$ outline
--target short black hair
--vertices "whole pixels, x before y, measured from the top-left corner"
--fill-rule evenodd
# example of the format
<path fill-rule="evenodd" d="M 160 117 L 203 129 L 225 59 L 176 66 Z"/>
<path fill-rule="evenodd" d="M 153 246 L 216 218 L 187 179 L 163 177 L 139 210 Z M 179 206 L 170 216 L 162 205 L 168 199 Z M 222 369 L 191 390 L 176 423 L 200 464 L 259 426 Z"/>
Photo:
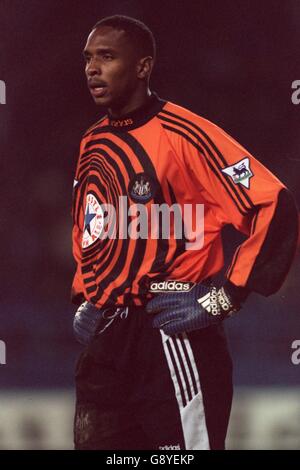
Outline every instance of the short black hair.
<path fill-rule="evenodd" d="M 106 17 L 97 22 L 93 28 L 94 29 L 98 28 L 102 26 L 109 26 L 115 29 L 124 31 L 129 39 L 134 45 L 142 56 L 150 56 L 155 60 L 156 52 L 156 45 L 155 40 L 153 34 L 149 28 L 142 22 L 134 18 L 123 15 L 114 15 L 112 16 Z"/>

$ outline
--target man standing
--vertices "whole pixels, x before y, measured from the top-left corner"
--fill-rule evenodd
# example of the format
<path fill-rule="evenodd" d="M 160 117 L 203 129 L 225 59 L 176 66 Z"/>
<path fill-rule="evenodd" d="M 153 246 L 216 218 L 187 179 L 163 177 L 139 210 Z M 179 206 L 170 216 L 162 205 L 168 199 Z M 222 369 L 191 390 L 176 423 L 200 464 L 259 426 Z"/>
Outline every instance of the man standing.
<path fill-rule="evenodd" d="M 161 99 L 149 89 L 149 80 L 155 59 L 155 43 L 152 33 L 143 23 L 128 17 L 118 15 L 102 19 L 96 24 L 89 36 L 84 51 L 88 86 L 96 104 L 105 107 L 108 113 L 86 132 L 82 140 L 74 184 L 73 209 L 73 251 L 78 266 L 73 283 L 73 301 L 80 305 L 74 319 L 76 337 L 86 346 L 79 359 L 76 372 L 77 399 L 74 432 L 76 449 L 224 449 L 232 397 L 232 368 L 222 323 L 226 317 L 239 310 L 251 291 L 266 295 L 276 292 L 282 284 L 291 264 L 297 241 L 297 212 L 293 199 L 283 184 L 241 146 L 217 126 L 186 109 Z M 221 228 L 231 223 L 248 237 L 237 249 L 220 290 L 214 286 L 213 278 L 223 267 Z M 161 226 L 166 220 L 165 207 L 172 208 L 167 234 Z M 199 210 L 204 223 L 193 225 Z"/>

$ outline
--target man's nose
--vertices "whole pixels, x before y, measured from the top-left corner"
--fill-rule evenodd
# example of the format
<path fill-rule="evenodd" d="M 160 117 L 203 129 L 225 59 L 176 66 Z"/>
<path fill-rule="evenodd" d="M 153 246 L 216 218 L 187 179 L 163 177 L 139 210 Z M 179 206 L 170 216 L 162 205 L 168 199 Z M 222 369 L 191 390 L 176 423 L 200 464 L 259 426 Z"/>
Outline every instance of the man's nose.
<path fill-rule="evenodd" d="M 87 76 L 93 76 L 99 74 L 101 74 L 101 68 L 99 62 L 95 59 L 92 58 L 89 62 L 86 67 L 86 72 Z"/>

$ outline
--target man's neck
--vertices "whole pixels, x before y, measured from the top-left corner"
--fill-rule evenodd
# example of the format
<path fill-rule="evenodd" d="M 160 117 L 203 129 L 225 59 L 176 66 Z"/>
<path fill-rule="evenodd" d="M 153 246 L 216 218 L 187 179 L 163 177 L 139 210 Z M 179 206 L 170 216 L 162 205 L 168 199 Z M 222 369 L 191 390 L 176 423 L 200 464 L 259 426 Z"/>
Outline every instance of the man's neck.
<path fill-rule="evenodd" d="M 151 95 L 151 92 L 148 87 L 142 90 L 133 97 L 131 101 L 118 108 L 108 108 L 108 112 L 111 118 L 116 119 L 127 115 L 135 111 L 145 105 Z"/>

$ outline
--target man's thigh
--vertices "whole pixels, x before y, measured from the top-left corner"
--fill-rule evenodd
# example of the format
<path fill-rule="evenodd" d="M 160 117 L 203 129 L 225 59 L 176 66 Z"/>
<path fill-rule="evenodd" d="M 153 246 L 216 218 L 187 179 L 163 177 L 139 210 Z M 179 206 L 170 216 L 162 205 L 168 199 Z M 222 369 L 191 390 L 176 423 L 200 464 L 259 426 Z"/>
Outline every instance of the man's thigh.
<path fill-rule="evenodd" d="M 130 343 L 126 344 L 126 327 L 122 328 L 117 343 L 121 349 L 111 359 L 107 352 L 108 344 L 103 349 L 107 353 L 93 356 L 87 353 L 83 353 L 78 363 L 76 374 L 76 410 L 74 426 L 75 448 L 105 449 L 111 447 L 117 449 L 155 449 L 173 447 L 183 449 L 224 449 L 232 397 L 232 371 L 231 362 L 222 328 L 214 328 L 173 337 L 167 337 L 158 331 L 154 331 L 149 323 L 141 326 L 135 337 L 130 336 Z"/>

